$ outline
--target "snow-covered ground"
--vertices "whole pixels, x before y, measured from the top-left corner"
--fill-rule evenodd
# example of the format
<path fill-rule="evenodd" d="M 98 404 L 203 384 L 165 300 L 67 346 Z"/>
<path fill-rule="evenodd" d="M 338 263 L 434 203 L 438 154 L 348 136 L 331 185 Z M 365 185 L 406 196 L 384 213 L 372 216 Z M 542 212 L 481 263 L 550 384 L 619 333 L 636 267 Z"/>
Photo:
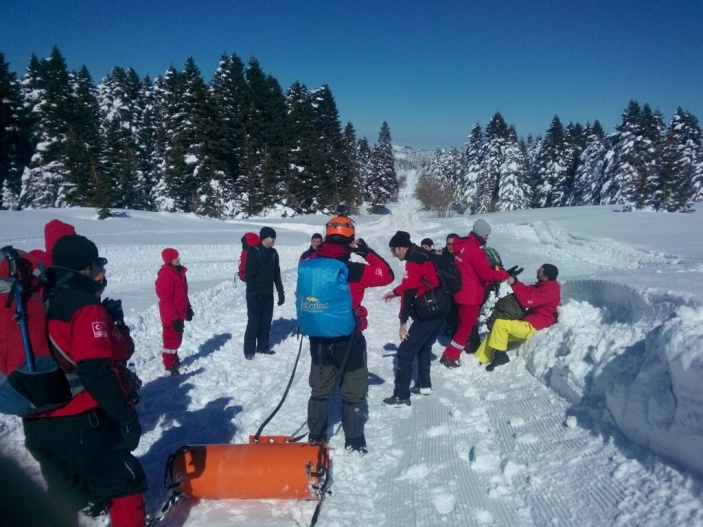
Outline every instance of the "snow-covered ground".
<path fill-rule="evenodd" d="M 320 513 L 319 526 L 527 526 L 562 525 L 693 526 L 703 522 L 703 214 L 623 213 L 613 206 L 520 211 L 484 215 L 494 228 L 489 244 L 498 250 L 507 266 L 524 265 L 523 281 L 530 282 L 537 268 L 545 261 L 559 266 L 563 293 L 560 322 L 510 353 L 511 363 L 488 374 L 471 355 L 462 357 L 462 368 L 449 371 L 433 361 L 433 395 L 413 397 L 411 408 L 385 408 L 380 401 L 392 393 L 399 303 L 385 304 L 381 298 L 386 289 L 368 290 L 364 302 L 371 314 L 367 332 L 370 382 L 366 435 L 371 453 L 362 458 L 345 452 L 338 408 L 332 416 L 330 441 L 333 485 Z M 162 483 L 166 457 L 185 444 L 246 443 L 280 401 L 298 352 L 294 299 L 297 260 L 313 232 L 323 231 L 325 215 L 223 222 L 189 215 L 129 211 L 101 222 L 90 208 L 0 212 L 0 244 L 26 249 L 43 247 L 43 223 L 58 217 L 95 241 L 108 261 L 109 297 L 123 298 L 127 320 L 137 344 L 135 363 L 144 384 L 139 412 L 145 434 L 136 452 L 149 475 L 148 510 L 155 513 L 167 495 Z M 277 355 L 244 360 L 241 344 L 246 321 L 243 284 L 233 281 L 243 233 L 266 224 L 275 227 L 287 301 L 274 312 L 272 343 Z M 165 246 L 178 247 L 188 274 L 195 319 L 187 325 L 181 354 L 186 373 L 177 377 L 165 376 L 160 359 L 160 327 L 153 282 Z M 188 500 L 171 509 L 162 526 L 209 527 L 223 525 L 309 525 L 316 503 L 308 501 Z M 430 236 L 440 246 L 448 232 L 468 233 L 475 217 L 437 218 L 421 210 L 410 189 L 401 190 L 401 200 L 384 216 L 355 215 L 357 234 L 390 261 L 401 277 L 401 264 L 392 258 L 386 244 L 397 229 L 410 231 L 414 242 Z M 300 435 L 306 431 L 308 353 L 305 345 L 298 371 L 283 407 L 266 428 L 266 434 Z M 1 449 L 39 479 L 38 467 L 24 450 L 20 419 L 0 415 Z M 443 346 L 436 344 L 433 351 L 439 357 Z"/>

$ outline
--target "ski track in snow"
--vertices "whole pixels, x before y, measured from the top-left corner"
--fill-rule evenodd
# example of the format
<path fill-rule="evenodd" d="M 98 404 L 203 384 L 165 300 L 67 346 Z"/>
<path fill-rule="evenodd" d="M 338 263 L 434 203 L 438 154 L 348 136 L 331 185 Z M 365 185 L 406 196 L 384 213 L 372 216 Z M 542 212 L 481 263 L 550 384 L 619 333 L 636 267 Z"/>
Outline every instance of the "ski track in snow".
<path fill-rule="evenodd" d="M 392 392 L 398 303 L 385 304 L 380 298 L 387 289 L 368 289 L 364 303 L 372 314 L 367 336 L 370 378 L 366 435 L 371 453 L 363 458 L 344 452 L 338 394 L 332 399 L 330 419 L 333 492 L 326 498 L 318 524 L 322 527 L 389 525 L 446 526 L 560 526 L 703 525 L 700 482 L 639 445 L 647 445 L 656 453 L 657 438 L 639 437 L 635 423 L 628 423 L 628 405 L 637 405 L 636 394 L 609 382 L 615 370 L 636 366 L 631 375 L 662 379 L 664 366 L 645 366 L 642 356 L 657 357 L 677 335 L 674 324 L 701 323 L 701 306 L 681 295 L 635 289 L 611 282 L 586 278 L 564 282 L 560 324 L 537 335 L 510 355 L 512 362 L 488 374 L 473 357 L 464 355 L 460 369 L 448 370 L 437 364 L 443 346 L 434 344 L 432 396 L 413 396 L 411 408 L 388 408 L 380 402 Z M 196 318 L 187 327 L 181 353 L 184 375 L 164 377 L 160 359 L 161 328 L 155 300 L 143 291 L 153 291 L 154 264 L 163 245 L 106 248 L 104 254 L 110 261 L 109 296 L 123 298 L 138 350 L 135 359 L 144 384 L 139 412 L 145 434 L 137 452 L 149 477 L 148 510 L 155 512 L 167 495 L 162 484 L 164 460 L 185 443 L 246 443 L 279 402 L 298 354 L 294 300 L 297 257 L 308 245 L 278 247 L 287 299 L 285 306 L 275 309 L 271 343 L 278 354 L 244 361 L 241 344 L 246 322 L 244 286 L 231 280 L 240 249 L 236 243 L 187 245 L 188 281 L 199 286 L 190 294 Z M 514 240 L 530 240 L 531 259 L 522 248 L 500 250 L 506 263 L 520 255 L 523 261 L 558 261 L 560 269 L 625 270 L 646 267 L 689 265 L 676 257 L 608 240 L 581 239 L 548 222 L 497 225 L 494 232 Z M 237 525 L 308 525 L 316 502 L 300 501 L 186 500 L 169 512 L 163 527 Z M 433 237 L 438 247 L 443 241 L 442 225 L 417 214 L 417 203 L 413 199 L 396 207 L 393 213 L 365 223 L 361 235 L 393 265 L 399 283 L 403 268 L 387 251 L 387 240 L 397 228 Z M 306 432 L 308 349 L 305 341 L 289 397 L 263 434 L 298 435 Z M 578 363 L 560 363 L 564 353 L 581 353 L 585 368 L 600 364 L 588 385 L 579 385 Z M 2 449 L 36 473 L 36 465 L 19 443 Z M 22 438 L 19 419 L 0 420 L 0 437 Z M 298 230 L 318 231 L 320 226 L 295 224 Z M 612 342 L 628 342 L 631 346 L 613 351 Z M 676 463 L 677 453 L 658 452 Z M 682 415 L 680 419 L 697 419 L 700 415 Z M 677 403 L 664 398 L 662 405 Z"/>

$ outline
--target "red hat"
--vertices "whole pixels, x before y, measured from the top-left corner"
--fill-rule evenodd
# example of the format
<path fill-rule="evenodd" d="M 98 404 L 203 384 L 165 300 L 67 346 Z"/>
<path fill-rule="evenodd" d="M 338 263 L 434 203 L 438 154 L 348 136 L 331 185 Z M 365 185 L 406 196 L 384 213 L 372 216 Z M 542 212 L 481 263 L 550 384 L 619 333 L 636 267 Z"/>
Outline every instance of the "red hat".
<path fill-rule="evenodd" d="M 179 257 L 179 253 L 176 249 L 172 248 L 166 248 L 161 253 L 163 261 L 167 264 L 171 264 L 173 261 Z"/>

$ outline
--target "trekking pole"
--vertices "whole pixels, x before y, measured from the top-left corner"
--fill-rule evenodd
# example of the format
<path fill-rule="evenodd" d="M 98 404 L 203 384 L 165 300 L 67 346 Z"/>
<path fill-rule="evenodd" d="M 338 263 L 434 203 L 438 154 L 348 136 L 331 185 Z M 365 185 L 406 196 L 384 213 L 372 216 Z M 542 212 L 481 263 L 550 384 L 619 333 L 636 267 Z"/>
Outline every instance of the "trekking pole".
<path fill-rule="evenodd" d="M 31 342 L 29 338 L 26 322 L 26 315 L 22 301 L 22 287 L 19 280 L 18 261 L 19 256 L 16 250 L 11 246 L 5 246 L 0 251 L 4 252 L 6 258 L 8 262 L 9 274 L 12 281 L 11 290 L 14 295 L 16 304 L 16 317 L 20 326 L 28 372 L 35 372 L 34 360 L 31 348 Z"/>

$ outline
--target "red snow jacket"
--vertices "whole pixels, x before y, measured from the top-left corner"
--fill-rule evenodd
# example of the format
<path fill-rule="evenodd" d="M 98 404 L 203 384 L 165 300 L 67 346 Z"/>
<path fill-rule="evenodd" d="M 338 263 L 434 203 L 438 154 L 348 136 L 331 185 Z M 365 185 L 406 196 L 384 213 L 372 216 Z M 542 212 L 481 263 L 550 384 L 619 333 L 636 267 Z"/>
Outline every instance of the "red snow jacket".
<path fill-rule="evenodd" d="M 186 275 L 188 269 L 183 266 L 177 268 L 169 264 L 164 264 L 158 271 L 155 283 L 155 290 L 156 294 L 159 299 L 159 311 L 161 319 L 163 325 L 168 326 L 175 320 L 185 320 L 187 317 L 187 312 L 190 305 L 188 294 L 188 287 Z"/>
<path fill-rule="evenodd" d="M 70 402 L 60 408 L 31 416 L 36 417 L 57 417 L 75 415 L 100 407 L 117 419 L 132 411 L 116 367 L 110 330 L 112 322 L 109 315 L 98 299 L 97 292 L 103 287 L 86 276 L 68 270 L 52 268 L 57 280 L 64 277 L 63 285 L 51 292 L 48 316 L 48 330 L 55 356 L 61 367 L 68 375 L 74 395 Z"/>
<path fill-rule="evenodd" d="M 549 327 L 557 322 L 558 315 L 557 308 L 560 304 L 560 285 L 556 280 L 540 281 L 533 285 L 526 285 L 516 280 L 512 287 L 513 293 L 520 304 L 523 308 L 528 309 L 528 313 L 523 319 L 530 323 L 536 330 L 540 330 Z"/>
<path fill-rule="evenodd" d="M 485 243 L 472 233 L 466 237 L 457 237 L 454 241 L 454 261 L 462 276 L 462 289 L 453 297 L 457 303 L 467 305 L 481 305 L 484 300 L 484 288 L 491 283 L 505 281 L 510 275 L 504 270 L 494 270 L 482 248 Z"/>
<path fill-rule="evenodd" d="M 353 307 L 357 320 L 357 330 L 362 331 L 368 327 L 368 310 L 361 304 L 363 300 L 365 289 L 371 287 L 378 287 L 387 285 L 393 282 L 394 274 L 388 263 L 373 250 L 369 250 L 365 257 L 366 263 L 349 261 L 351 252 L 349 248 L 336 244 L 323 242 L 311 256 L 311 258 L 322 257 L 336 259 L 346 263 L 349 271 L 347 278 L 351 294 Z"/>
<path fill-rule="evenodd" d="M 439 286 L 439 279 L 437 275 L 436 270 L 427 252 L 413 244 L 408 250 L 405 260 L 405 268 L 403 278 L 401 284 L 392 290 L 394 293 L 401 298 L 401 305 L 399 315 L 400 322 L 405 324 L 410 316 L 410 311 L 416 299 L 422 296 L 431 289 Z"/>

